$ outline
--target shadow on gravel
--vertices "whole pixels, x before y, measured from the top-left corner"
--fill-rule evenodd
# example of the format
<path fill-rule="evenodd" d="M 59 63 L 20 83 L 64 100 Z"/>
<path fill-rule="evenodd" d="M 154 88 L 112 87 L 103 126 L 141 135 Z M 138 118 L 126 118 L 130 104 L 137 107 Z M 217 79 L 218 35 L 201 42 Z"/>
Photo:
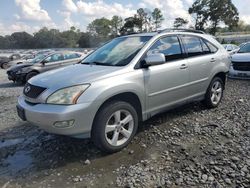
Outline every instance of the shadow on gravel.
<path fill-rule="evenodd" d="M 24 84 L 11 82 L 7 82 L 9 83 L 4 83 L 0 84 L 0 88 L 9 88 L 22 87 L 24 86 Z"/>

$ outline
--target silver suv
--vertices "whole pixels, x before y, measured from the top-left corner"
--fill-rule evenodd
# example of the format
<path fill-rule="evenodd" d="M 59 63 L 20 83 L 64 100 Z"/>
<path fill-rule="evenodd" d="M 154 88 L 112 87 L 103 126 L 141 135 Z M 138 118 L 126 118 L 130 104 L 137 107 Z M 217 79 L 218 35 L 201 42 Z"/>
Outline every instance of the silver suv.
<path fill-rule="evenodd" d="M 81 63 L 60 69 L 47 72 L 30 79 L 24 88 L 23 95 L 19 97 L 17 106 L 19 117 L 49 132 L 79 138 L 91 138 L 99 148 L 107 152 L 116 152 L 127 146 L 136 133 L 139 121 L 144 121 L 158 113 L 195 100 L 203 101 L 210 109 L 218 106 L 222 98 L 226 80 L 226 75 L 229 71 L 230 57 L 224 48 L 212 37 L 198 31 L 166 31 L 161 32 L 130 35 L 117 38 L 109 42 L 86 57 Z"/>

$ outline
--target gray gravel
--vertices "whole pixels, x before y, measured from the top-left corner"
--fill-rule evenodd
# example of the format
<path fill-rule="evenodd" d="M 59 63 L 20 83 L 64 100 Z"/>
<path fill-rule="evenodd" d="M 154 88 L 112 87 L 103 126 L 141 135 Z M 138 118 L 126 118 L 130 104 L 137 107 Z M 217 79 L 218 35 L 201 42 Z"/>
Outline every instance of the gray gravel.
<path fill-rule="evenodd" d="M 110 155 L 101 152 L 88 140 L 79 140 L 46 133 L 27 123 L 21 121 L 16 117 L 15 108 L 17 97 L 22 91 L 22 87 L 11 83 L 6 78 L 5 71 L 0 70 L 0 98 L 1 102 L 0 115 L 0 186 L 7 187 L 216 187 L 250 187 L 250 81 L 230 80 L 228 81 L 224 99 L 218 109 L 207 110 L 201 103 L 194 103 L 157 116 L 142 124 L 138 133 L 130 145 L 123 151 Z"/>

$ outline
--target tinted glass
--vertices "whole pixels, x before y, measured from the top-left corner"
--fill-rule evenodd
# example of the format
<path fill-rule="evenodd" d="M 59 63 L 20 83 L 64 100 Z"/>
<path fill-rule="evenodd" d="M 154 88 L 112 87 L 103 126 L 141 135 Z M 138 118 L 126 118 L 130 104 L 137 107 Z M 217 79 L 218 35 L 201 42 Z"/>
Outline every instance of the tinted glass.
<path fill-rule="evenodd" d="M 245 44 L 243 47 L 241 47 L 238 53 L 250 53 L 250 43 Z"/>
<path fill-rule="evenodd" d="M 203 54 L 203 47 L 202 49 L 200 38 L 191 36 L 184 36 L 183 39 L 184 44 L 187 51 L 189 57 L 198 56 Z"/>
<path fill-rule="evenodd" d="M 46 61 L 49 62 L 54 62 L 64 60 L 64 58 L 62 54 L 54 54 L 46 58 Z"/>
<path fill-rule="evenodd" d="M 75 53 L 68 53 L 70 54 L 65 54 L 64 57 L 64 59 L 71 59 L 78 58 L 82 55 Z"/>
<path fill-rule="evenodd" d="M 201 43 L 203 51 L 204 54 L 208 54 L 211 53 L 210 49 L 209 48 L 205 42 L 201 39 Z"/>
<path fill-rule="evenodd" d="M 34 59 L 30 62 L 34 64 L 37 63 L 41 62 L 45 57 L 45 55 L 41 54 L 43 55 L 39 55 L 34 58 Z"/>
<path fill-rule="evenodd" d="M 165 37 L 157 41 L 150 49 L 147 54 L 148 55 L 158 53 L 162 53 L 165 55 L 166 61 L 170 61 L 179 59 L 183 58 L 182 53 L 182 52 L 178 38 L 175 36 L 168 36 L 170 37 Z"/>
<path fill-rule="evenodd" d="M 211 52 L 212 53 L 216 53 L 218 50 L 218 48 L 216 47 L 211 43 L 205 40 L 205 42 L 209 48 Z"/>
<path fill-rule="evenodd" d="M 106 66 L 124 66 L 130 63 L 131 61 L 137 54 L 145 44 L 145 43 L 151 39 L 151 36 L 126 36 L 128 37 L 123 37 L 114 39 L 100 48 L 95 51 L 82 61 L 83 64 L 92 64 Z"/>

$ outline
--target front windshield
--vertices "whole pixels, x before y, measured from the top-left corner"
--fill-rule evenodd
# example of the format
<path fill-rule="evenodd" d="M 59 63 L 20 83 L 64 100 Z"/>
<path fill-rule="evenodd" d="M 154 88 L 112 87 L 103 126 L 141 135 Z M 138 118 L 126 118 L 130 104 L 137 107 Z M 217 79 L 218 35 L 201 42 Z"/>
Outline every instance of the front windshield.
<path fill-rule="evenodd" d="M 33 64 L 38 63 L 46 57 L 44 54 L 42 54 L 37 56 L 30 62 Z"/>
<path fill-rule="evenodd" d="M 237 53 L 250 53 L 250 43 L 249 43 L 247 44 L 246 44 L 240 48 L 239 52 Z"/>
<path fill-rule="evenodd" d="M 86 58 L 80 63 L 85 64 L 91 64 L 107 66 L 124 66 L 130 63 L 130 62 L 137 54 L 142 48 L 145 44 L 146 42 L 150 40 L 151 36 L 128 36 L 126 37 L 116 38 L 95 51 Z"/>

